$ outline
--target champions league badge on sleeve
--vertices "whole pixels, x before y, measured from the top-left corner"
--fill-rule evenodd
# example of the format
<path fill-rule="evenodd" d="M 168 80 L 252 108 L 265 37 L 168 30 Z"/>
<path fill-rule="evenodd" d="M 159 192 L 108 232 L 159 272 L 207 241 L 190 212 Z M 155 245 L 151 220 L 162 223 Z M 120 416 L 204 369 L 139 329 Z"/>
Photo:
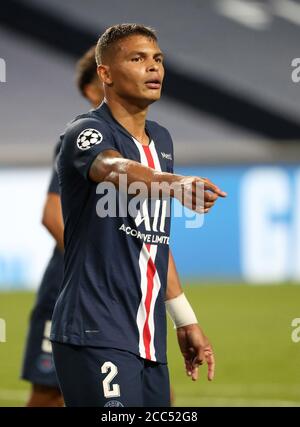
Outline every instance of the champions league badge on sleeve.
<path fill-rule="evenodd" d="M 84 129 L 79 135 L 77 139 L 77 145 L 80 150 L 87 150 L 98 144 L 102 142 L 103 138 L 102 134 L 97 130 L 95 129 Z"/>

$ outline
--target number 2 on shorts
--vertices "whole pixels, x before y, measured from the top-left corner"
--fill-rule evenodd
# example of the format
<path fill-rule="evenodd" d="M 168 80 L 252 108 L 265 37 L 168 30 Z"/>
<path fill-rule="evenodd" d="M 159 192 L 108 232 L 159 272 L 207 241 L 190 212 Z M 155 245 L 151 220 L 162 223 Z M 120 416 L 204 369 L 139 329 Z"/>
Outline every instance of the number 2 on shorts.
<path fill-rule="evenodd" d="M 110 371 L 103 381 L 103 386 L 104 396 L 107 398 L 115 397 L 119 397 L 120 395 L 120 388 L 118 384 L 111 384 L 112 380 L 115 378 L 118 373 L 118 369 L 116 365 L 115 365 L 111 362 L 108 361 L 103 364 L 101 368 L 101 372 L 104 374 Z"/>

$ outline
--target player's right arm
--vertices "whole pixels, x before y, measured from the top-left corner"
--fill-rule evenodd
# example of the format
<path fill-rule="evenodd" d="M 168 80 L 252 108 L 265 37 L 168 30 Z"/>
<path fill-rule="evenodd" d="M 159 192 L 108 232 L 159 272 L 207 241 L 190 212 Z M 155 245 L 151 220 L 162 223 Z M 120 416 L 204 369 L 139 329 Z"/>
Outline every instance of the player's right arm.
<path fill-rule="evenodd" d="M 208 212 L 215 202 L 218 197 L 225 197 L 226 193 L 221 190 L 207 178 L 184 176 L 166 172 L 157 171 L 138 162 L 123 157 L 120 152 L 122 142 L 116 140 L 113 131 L 108 124 L 104 121 L 93 118 L 83 118 L 73 123 L 68 129 L 64 137 L 62 151 L 65 162 L 72 165 L 80 175 L 87 179 L 97 183 L 108 182 L 113 183 L 118 189 L 121 175 L 126 175 L 127 181 L 127 187 L 136 182 L 143 183 L 146 187 L 149 195 L 151 194 L 152 184 L 156 183 L 160 185 L 166 184 L 166 196 L 170 196 L 177 199 L 186 206 L 198 212 Z"/>
<path fill-rule="evenodd" d="M 166 183 L 171 187 L 170 196 L 177 198 L 180 202 L 188 207 L 193 207 L 196 212 L 201 205 L 201 212 L 208 212 L 219 196 L 225 197 L 226 193 L 221 190 L 207 178 L 184 176 L 163 172 L 159 172 L 149 167 L 143 165 L 138 162 L 122 157 L 119 152 L 112 150 L 107 150 L 102 152 L 96 157 L 91 166 L 89 172 L 89 178 L 95 182 L 111 182 L 118 188 L 119 176 L 126 173 L 128 186 L 134 182 L 141 182 L 145 184 L 149 193 L 153 183 L 161 184 Z M 201 184 L 204 191 L 204 209 L 202 200 L 197 200 L 203 197 L 203 193 L 196 192 L 196 184 Z"/>

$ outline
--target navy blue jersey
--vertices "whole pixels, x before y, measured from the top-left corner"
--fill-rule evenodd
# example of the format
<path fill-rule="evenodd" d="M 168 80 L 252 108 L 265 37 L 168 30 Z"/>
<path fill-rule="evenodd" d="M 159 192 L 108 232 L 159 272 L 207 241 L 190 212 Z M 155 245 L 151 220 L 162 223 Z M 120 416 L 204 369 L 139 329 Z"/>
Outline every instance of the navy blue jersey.
<path fill-rule="evenodd" d="M 125 158 L 139 162 L 159 171 L 173 172 L 173 146 L 171 138 L 167 130 L 154 122 L 146 121 L 146 130 L 151 141 L 148 146 L 143 146 L 137 141 L 113 118 L 106 103 L 102 103 L 100 107 L 76 118 L 68 127 L 62 138 L 62 145 L 58 161 L 58 170 L 65 227 L 65 264 L 63 286 L 53 314 L 51 340 L 78 345 L 116 348 L 134 353 L 145 359 L 166 363 L 166 316 L 164 300 L 167 282 L 169 247 L 170 217 L 167 213 L 169 200 L 154 200 L 154 209 L 149 208 L 150 199 L 140 203 L 137 215 L 124 214 L 124 209 L 128 207 L 128 202 L 121 191 L 117 191 L 114 200 L 116 208 L 116 216 L 99 216 L 99 207 L 106 196 L 101 186 L 89 179 L 89 170 L 93 161 L 98 154 L 108 149 L 117 151 Z"/>
<path fill-rule="evenodd" d="M 49 312 L 51 320 L 51 315 L 62 284 L 63 274 L 63 254 L 61 250 L 56 246 L 48 263 L 42 279 L 41 284 L 38 290 L 37 297 L 35 304 L 34 310 L 43 313 L 46 309 L 48 314 Z"/>
<path fill-rule="evenodd" d="M 53 166 L 52 170 L 51 177 L 48 189 L 48 193 L 52 193 L 59 194 L 59 184 L 57 170 L 57 157 L 59 153 L 61 144 L 61 140 L 59 140 L 55 147 L 54 154 L 53 162 Z"/>
<path fill-rule="evenodd" d="M 50 312 L 50 318 L 62 283 L 63 273 L 63 254 L 59 248 L 55 245 L 51 259 L 50 259 L 43 276 L 41 284 L 39 288 L 35 305 L 34 310 L 40 312 L 47 309 L 47 312 Z M 50 182 L 48 189 L 48 193 L 54 193 L 59 195 L 59 188 L 56 161 L 57 156 L 59 152 L 61 142 L 59 141 L 55 147 L 53 165 Z"/>

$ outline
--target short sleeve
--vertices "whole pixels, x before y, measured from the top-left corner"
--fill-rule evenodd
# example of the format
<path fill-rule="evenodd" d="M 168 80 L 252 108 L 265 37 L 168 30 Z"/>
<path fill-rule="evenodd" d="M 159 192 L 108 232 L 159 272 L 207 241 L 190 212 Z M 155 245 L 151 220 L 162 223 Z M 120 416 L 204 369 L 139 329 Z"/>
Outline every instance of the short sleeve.
<path fill-rule="evenodd" d="M 55 168 L 55 166 L 52 170 L 52 172 L 50 182 L 48 189 L 48 193 L 53 193 L 58 194 L 60 193 L 59 188 L 59 184 L 57 172 Z"/>
<path fill-rule="evenodd" d="M 60 193 L 59 188 L 59 183 L 57 169 L 57 157 L 60 150 L 60 144 L 61 146 L 60 140 L 59 142 L 56 146 L 54 152 L 53 161 L 53 165 L 52 170 L 51 177 L 48 189 L 48 193 L 53 193 L 58 194 Z"/>
<path fill-rule="evenodd" d="M 114 137 L 113 132 L 108 123 L 102 120 L 91 118 L 84 118 L 74 122 L 68 127 L 63 139 L 63 148 L 62 153 L 69 165 L 70 161 L 72 166 L 86 179 L 88 179 L 90 167 L 97 155 L 106 150 L 112 150 L 119 151 L 117 144 Z"/>

